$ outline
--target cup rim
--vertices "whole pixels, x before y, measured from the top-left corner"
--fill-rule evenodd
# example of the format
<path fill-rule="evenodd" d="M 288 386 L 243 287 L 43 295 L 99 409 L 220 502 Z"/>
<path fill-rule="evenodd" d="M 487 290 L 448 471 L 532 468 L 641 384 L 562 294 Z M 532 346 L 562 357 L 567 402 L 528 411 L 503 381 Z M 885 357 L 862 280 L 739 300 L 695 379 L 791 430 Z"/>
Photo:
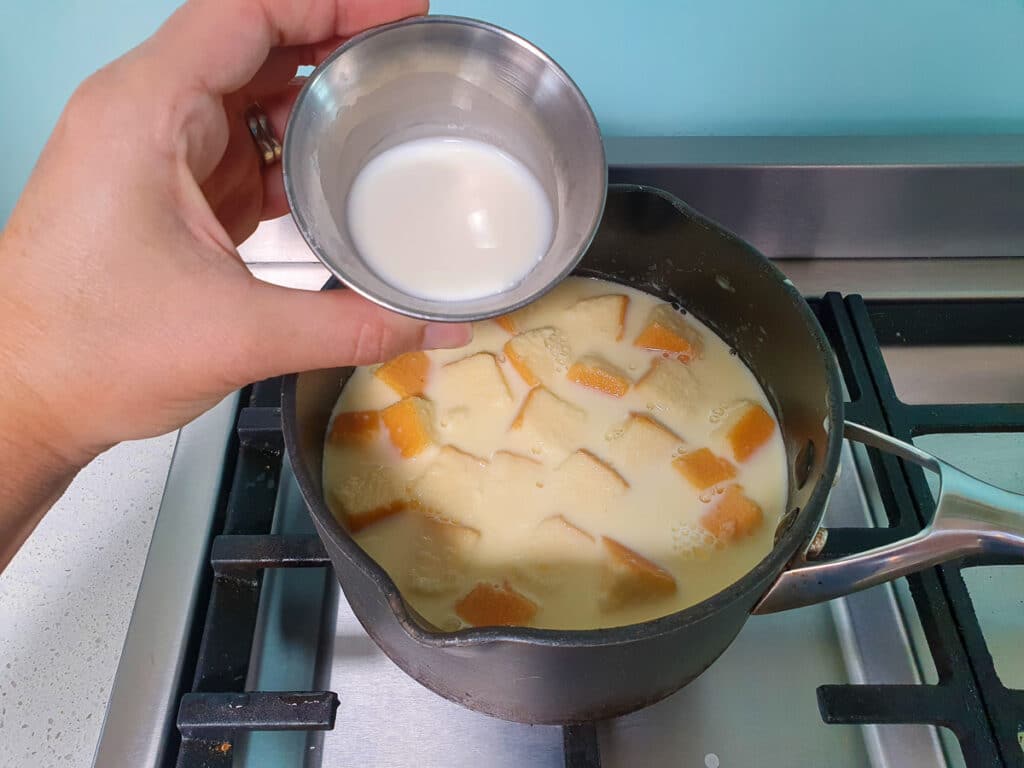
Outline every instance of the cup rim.
<path fill-rule="evenodd" d="M 313 87 L 334 62 L 352 48 L 376 36 L 409 26 L 425 24 L 446 24 L 469 27 L 498 35 L 529 52 L 560 77 L 578 97 L 583 113 L 597 139 L 597 145 L 603 176 L 598 202 L 587 225 L 587 235 L 580 240 L 577 250 L 552 279 L 520 299 L 486 311 L 459 311 L 459 306 L 469 302 L 457 300 L 445 302 L 413 296 L 388 283 L 395 296 L 388 297 L 354 279 L 329 258 L 313 234 L 312 228 L 297 200 L 299 196 L 289 169 L 295 146 L 294 121 L 289 119 L 285 129 L 282 154 L 282 179 L 290 213 L 297 228 L 310 249 L 320 262 L 348 288 L 385 309 L 417 319 L 436 322 L 474 322 L 493 318 L 516 310 L 540 298 L 568 276 L 576 268 L 595 237 L 606 204 L 608 180 L 607 157 L 602 134 L 592 108 L 578 85 L 554 59 L 535 44 L 508 29 L 474 18 L 450 15 L 429 15 L 409 18 L 371 28 L 350 38 L 328 55 L 307 78 L 292 107 L 293 115 L 302 109 Z M 419 303 L 444 306 L 444 310 L 433 310 Z"/>

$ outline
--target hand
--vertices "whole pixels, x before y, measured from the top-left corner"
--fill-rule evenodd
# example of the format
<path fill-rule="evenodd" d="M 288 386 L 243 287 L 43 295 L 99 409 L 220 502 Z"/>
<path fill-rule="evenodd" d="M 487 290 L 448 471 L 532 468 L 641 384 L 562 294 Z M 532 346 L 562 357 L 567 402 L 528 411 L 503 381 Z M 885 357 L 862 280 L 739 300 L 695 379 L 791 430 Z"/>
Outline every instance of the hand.
<path fill-rule="evenodd" d="M 426 0 L 189 0 L 149 40 L 83 82 L 66 107 L 0 239 L 0 261 L 5 279 L 0 288 L 0 365 L 5 378 L 0 405 L 0 569 L 80 466 L 117 441 L 160 434 L 191 420 L 229 392 L 249 382 L 292 371 L 379 361 L 413 347 L 459 346 L 468 340 L 468 326 L 427 324 L 389 313 L 347 291 L 320 293 L 283 289 L 253 279 L 234 247 L 251 234 L 260 220 L 287 212 L 279 165 L 263 170 L 242 114 L 253 101 L 261 102 L 280 137 L 298 87 L 293 80 L 298 65 L 317 63 L 345 38 L 371 26 L 426 11 Z"/>

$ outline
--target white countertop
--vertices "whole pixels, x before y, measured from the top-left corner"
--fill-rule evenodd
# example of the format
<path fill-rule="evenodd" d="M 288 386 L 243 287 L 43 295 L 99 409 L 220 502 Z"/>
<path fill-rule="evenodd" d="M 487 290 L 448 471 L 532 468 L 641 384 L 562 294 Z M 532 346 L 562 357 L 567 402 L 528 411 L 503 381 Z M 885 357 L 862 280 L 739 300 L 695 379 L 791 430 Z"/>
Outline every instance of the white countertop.
<path fill-rule="evenodd" d="M 46 516 L 0 577 L 0 765 L 83 766 L 91 765 L 144 566 L 177 435 L 176 431 L 153 439 L 124 443 L 105 453 L 85 468 Z M 263 227 L 240 250 L 256 275 L 273 283 L 317 289 L 327 278 L 287 218 Z"/>
<path fill-rule="evenodd" d="M 91 762 L 139 584 L 177 433 L 121 444 L 95 460 L 81 472 L 0 577 L 0 764 L 56 766 L 88 766 Z"/>

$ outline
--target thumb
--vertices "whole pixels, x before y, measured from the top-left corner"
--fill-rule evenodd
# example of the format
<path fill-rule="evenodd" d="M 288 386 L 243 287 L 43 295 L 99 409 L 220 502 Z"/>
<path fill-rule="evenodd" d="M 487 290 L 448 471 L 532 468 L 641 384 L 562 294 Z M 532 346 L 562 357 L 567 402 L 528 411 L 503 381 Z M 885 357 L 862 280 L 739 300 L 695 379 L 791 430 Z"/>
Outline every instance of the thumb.
<path fill-rule="evenodd" d="M 256 282 L 252 293 L 256 303 L 247 312 L 252 354 L 246 362 L 248 382 L 288 373 L 325 368 L 382 362 L 406 351 L 435 348 L 453 348 L 467 344 L 472 339 L 472 326 L 467 323 L 430 323 L 397 314 L 380 307 L 350 290 L 310 291 L 287 288 Z"/>

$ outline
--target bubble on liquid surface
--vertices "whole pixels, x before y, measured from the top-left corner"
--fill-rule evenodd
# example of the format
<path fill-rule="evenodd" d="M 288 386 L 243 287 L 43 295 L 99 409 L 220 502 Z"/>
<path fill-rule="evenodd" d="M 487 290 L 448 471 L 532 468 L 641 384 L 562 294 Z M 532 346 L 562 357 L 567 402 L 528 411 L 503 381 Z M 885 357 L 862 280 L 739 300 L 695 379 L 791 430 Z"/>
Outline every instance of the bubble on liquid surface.
<path fill-rule="evenodd" d="M 556 369 L 561 372 L 567 370 L 570 362 L 571 354 L 571 350 L 565 336 L 559 332 L 555 331 L 544 335 L 544 346 L 553 359 Z"/>

